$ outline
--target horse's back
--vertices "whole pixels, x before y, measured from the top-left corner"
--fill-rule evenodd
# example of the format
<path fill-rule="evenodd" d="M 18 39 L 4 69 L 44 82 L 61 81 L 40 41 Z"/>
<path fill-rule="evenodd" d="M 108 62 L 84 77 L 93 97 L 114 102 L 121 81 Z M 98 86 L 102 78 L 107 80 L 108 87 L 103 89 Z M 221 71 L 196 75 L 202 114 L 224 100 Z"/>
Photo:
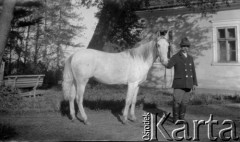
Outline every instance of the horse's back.
<path fill-rule="evenodd" d="M 124 62 L 125 59 L 129 57 L 128 56 L 125 52 L 117 53 L 110 53 L 93 49 L 81 49 L 74 53 L 72 59 L 72 63 L 76 62 L 80 63 L 79 62 L 87 63 L 85 64 L 92 62 L 103 62 L 107 63 L 116 61 L 120 61 Z"/>
<path fill-rule="evenodd" d="M 128 69 L 130 66 L 130 60 L 129 56 L 125 52 L 117 53 L 109 53 L 92 49 L 81 49 L 73 55 L 71 65 L 73 69 L 75 76 L 78 76 L 82 78 L 88 78 L 93 77 L 95 78 L 101 82 L 109 84 L 118 84 L 125 83 L 127 79 L 126 79 L 128 75 Z"/>
<path fill-rule="evenodd" d="M 71 62 L 71 66 L 74 74 L 75 74 L 75 76 L 79 75 L 83 76 L 87 76 L 85 77 L 87 78 L 91 76 L 91 72 L 94 70 L 95 62 L 95 58 L 93 57 L 97 57 L 97 54 L 98 52 L 94 50 L 90 49 L 80 49 L 75 53 L 73 54 Z"/>

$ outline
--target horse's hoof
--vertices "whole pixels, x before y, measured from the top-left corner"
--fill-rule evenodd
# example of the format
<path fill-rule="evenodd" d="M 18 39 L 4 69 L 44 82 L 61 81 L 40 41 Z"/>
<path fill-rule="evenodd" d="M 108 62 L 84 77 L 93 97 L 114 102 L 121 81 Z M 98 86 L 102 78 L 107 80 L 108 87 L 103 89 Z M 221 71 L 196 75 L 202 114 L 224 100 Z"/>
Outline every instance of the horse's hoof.
<path fill-rule="evenodd" d="M 91 125 L 91 123 L 87 121 L 84 121 L 84 124 L 87 125 Z"/>
<path fill-rule="evenodd" d="M 76 117 L 74 115 L 70 115 L 69 118 L 71 120 L 76 120 Z"/>
<path fill-rule="evenodd" d="M 136 122 L 137 118 L 136 117 L 132 117 L 131 119 L 130 117 L 130 121 L 135 122 Z"/>
<path fill-rule="evenodd" d="M 76 119 L 76 117 L 70 117 L 71 122 L 72 121 L 75 121 Z"/>
<path fill-rule="evenodd" d="M 128 122 L 126 121 L 122 121 L 122 124 L 127 125 L 128 125 Z"/>
<path fill-rule="evenodd" d="M 124 116 L 122 118 L 122 122 L 123 124 L 127 124 L 128 119 L 126 118 L 128 117 Z"/>
<path fill-rule="evenodd" d="M 122 122 L 124 125 L 127 125 L 128 123 L 127 119 L 123 119 Z"/>

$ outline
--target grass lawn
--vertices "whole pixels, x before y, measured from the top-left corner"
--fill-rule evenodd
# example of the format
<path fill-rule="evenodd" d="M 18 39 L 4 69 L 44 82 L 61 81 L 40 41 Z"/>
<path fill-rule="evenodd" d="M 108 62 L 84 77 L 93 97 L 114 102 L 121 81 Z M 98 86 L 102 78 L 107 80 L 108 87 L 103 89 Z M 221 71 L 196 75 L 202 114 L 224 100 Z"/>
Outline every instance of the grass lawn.
<path fill-rule="evenodd" d="M 123 125 L 121 122 L 121 112 L 125 103 L 125 95 L 127 90 L 127 86 L 114 86 L 98 85 L 92 88 L 89 85 L 86 89 L 86 92 L 84 96 L 84 107 L 88 116 L 89 121 L 93 123 L 91 126 L 87 126 L 78 121 L 76 122 L 72 122 L 68 119 L 69 109 L 67 102 L 63 101 L 63 97 L 61 87 L 55 87 L 45 91 L 45 93 L 35 98 L 31 97 L 26 97 L 22 98 L 15 94 L 0 95 L 0 140 L 66 140 L 142 140 L 143 123 L 142 122 L 142 115 L 147 112 L 162 114 L 164 112 L 166 113 L 171 112 L 172 94 L 158 89 L 141 87 L 137 99 L 136 110 L 137 122 L 131 122 L 127 125 Z M 222 97 L 218 94 L 214 96 L 204 93 L 196 95 L 189 105 L 187 111 L 186 118 L 190 125 L 190 132 L 193 128 L 192 120 L 208 120 L 211 113 L 219 122 L 219 125 L 215 126 L 214 135 L 217 135 L 218 131 L 225 127 L 221 124 L 224 119 L 231 119 L 236 123 L 237 129 L 237 133 L 240 137 L 240 113 L 239 115 L 240 109 L 239 105 L 240 101 L 239 96 L 228 96 Z M 207 126 L 202 126 L 200 130 L 201 141 L 209 141 L 206 134 Z M 166 129 L 170 131 L 177 127 L 170 122 L 166 122 Z"/>

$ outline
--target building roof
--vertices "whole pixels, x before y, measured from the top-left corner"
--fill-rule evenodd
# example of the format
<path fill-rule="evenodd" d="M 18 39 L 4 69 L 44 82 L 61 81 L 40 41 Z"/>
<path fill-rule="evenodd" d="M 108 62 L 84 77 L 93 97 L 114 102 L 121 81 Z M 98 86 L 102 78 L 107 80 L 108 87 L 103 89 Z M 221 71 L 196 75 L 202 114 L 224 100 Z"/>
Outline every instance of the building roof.
<path fill-rule="evenodd" d="M 180 0 L 149 0 L 147 4 L 145 3 L 143 3 L 141 7 L 138 11 L 147 11 L 152 10 L 150 11 L 159 10 L 165 10 L 172 9 L 170 10 L 177 9 L 185 8 L 189 5 L 188 4 L 177 2 Z M 224 2 L 222 1 L 224 0 L 216 0 L 216 5 L 220 7 L 219 11 L 220 10 L 233 9 L 240 9 L 240 0 L 228 0 L 228 3 Z M 202 3 L 198 1 L 200 0 L 191 0 L 190 3 L 193 6 L 197 7 Z M 203 4 L 209 4 L 207 2 Z"/>

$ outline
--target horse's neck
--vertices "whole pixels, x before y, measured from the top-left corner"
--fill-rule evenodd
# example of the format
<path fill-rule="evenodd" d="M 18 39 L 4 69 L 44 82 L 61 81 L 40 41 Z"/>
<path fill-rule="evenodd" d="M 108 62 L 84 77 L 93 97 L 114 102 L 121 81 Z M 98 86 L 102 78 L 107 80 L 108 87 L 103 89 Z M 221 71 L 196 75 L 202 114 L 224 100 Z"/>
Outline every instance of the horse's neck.
<path fill-rule="evenodd" d="M 150 42 L 145 45 L 139 47 L 134 50 L 138 50 L 136 52 L 139 56 L 141 58 L 138 58 L 140 62 L 143 62 L 143 64 L 148 65 L 149 69 L 150 68 L 155 60 L 156 60 L 157 56 L 157 50 L 155 46 L 157 44 L 154 41 Z"/>
<path fill-rule="evenodd" d="M 144 48 L 148 48 L 148 54 L 146 60 L 146 62 L 150 65 L 148 66 L 152 66 L 153 62 L 155 61 L 157 57 L 157 53 L 156 42 L 152 41 L 151 44 L 151 46 L 150 47 L 146 47 Z"/>
<path fill-rule="evenodd" d="M 122 52 L 125 54 L 126 53 L 130 55 L 133 59 L 138 61 L 139 62 L 143 62 L 143 64 L 147 64 L 149 67 L 152 66 L 153 62 L 156 60 L 157 56 L 156 42 L 155 41 L 152 41 L 148 42 L 144 44 L 139 43 L 138 46 L 138 47 Z"/>
<path fill-rule="evenodd" d="M 158 51 L 156 45 L 156 43 L 154 43 L 155 45 L 151 47 L 152 55 L 153 58 L 152 63 L 152 65 L 154 61 L 155 62 L 158 56 L 157 52 L 158 54 Z"/>

